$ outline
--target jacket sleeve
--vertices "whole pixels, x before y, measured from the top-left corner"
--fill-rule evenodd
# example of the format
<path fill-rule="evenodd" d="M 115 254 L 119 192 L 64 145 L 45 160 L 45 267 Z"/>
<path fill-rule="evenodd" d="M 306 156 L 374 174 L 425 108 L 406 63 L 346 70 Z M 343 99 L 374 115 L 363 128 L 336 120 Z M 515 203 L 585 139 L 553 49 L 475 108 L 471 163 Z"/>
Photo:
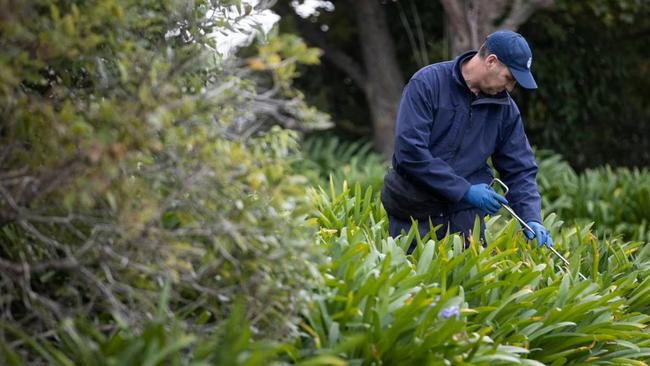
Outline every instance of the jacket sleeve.
<path fill-rule="evenodd" d="M 512 208 L 525 222 L 536 221 L 541 223 L 541 200 L 536 181 L 536 177 L 538 169 L 533 152 L 525 133 L 521 117 L 518 113 L 515 121 L 505 133 L 504 137 L 497 146 L 492 158 L 493 163 L 504 182 L 510 189 L 507 198 Z"/>
<path fill-rule="evenodd" d="M 429 189 L 434 193 L 452 202 L 460 201 L 470 186 L 469 182 L 457 174 L 444 160 L 432 155 L 429 146 L 431 128 L 435 128 L 433 118 L 435 112 L 433 103 L 432 90 L 424 81 L 417 79 L 411 79 L 405 88 L 401 99 L 396 124 L 395 154 L 393 164 L 396 170 L 421 186 Z"/>

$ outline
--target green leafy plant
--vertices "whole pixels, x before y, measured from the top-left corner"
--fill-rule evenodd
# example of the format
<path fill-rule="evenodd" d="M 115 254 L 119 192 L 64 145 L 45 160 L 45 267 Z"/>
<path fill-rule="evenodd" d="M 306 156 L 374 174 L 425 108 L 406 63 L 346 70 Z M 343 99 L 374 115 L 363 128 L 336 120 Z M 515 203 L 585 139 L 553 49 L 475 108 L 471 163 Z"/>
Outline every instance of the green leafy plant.
<path fill-rule="evenodd" d="M 622 236 L 626 239 L 646 241 L 650 240 L 649 220 L 650 216 L 650 172 L 646 169 L 611 168 L 607 166 L 595 169 L 589 169 L 578 175 L 559 155 L 546 151 L 538 152 L 539 168 L 538 181 L 543 200 L 543 206 L 547 212 L 555 212 L 566 221 L 574 221 L 584 225 L 594 222 L 594 231 L 600 234 L 611 236 Z"/>
<path fill-rule="evenodd" d="M 345 183 L 338 189 L 331 183 L 329 191 L 314 191 L 313 198 L 318 205 L 319 239 L 331 259 L 323 269 L 327 287 L 319 291 L 318 299 L 305 315 L 303 342 L 322 352 L 352 342 L 342 354 L 352 363 L 370 364 L 374 363 L 491 364 L 639 364 L 650 357 L 650 335 L 645 330 L 650 320 L 643 302 L 650 290 L 649 281 L 645 281 L 650 250 L 641 250 L 638 243 L 597 240 L 588 229 L 577 226 L 562 229 L 562 223 L 553 215 L 547 216 L 545 224 L 555 233 L 557 250 L 569 259 L 572 265 L 567 269 L 547 251 L 530 246 L 513 220 L 497 229 L 495 216 L 487 224 L 488 246 L 483 248 L 475 236 L 469 249 L 464 249 L 463 240 L 457 236 L 449 236 L 440 241 L 422 240 L 414 227 L 408 235 L 394 239 L 386 235 L 386 217 L 376 194 L 369 188 L 362 194 L 360 184 L 351 191 Z M 404 254 L 412 240 L 419 242 L 416 250 L 410 257 Z M 587 275 L 588 281 L 579 281 L 577 270 Z"/>
<path fill-rule="evenodd" d="M 295 332 L 299 307 L 310 298 L 301 288 L 320 279 L 313 266 L 323 258 L 310 242 L 311 228 L 303 226 L 307 210 L 305 177 L 295 173 L 289 164 L 298 154 L 298 133 L 279 126 L 307 127 L 323 125 L 329 118 L 306 105 L 301 95 L 290 87 L 296 62 L 317 62 L 318 51 L 292 36 L 270 36 L 265 45 L 254 47 L 264 67 L 258 69 L 236 57 L 226 60 L 216 53 L 213 32 L 237 28 L 246 17 L 229 18 L 232 1 L 198 1 L 194 2 L 114 0 L 38 1 L 6 3 L 1 16 L 0 101 L 3 117 L 0 127 L 0 297 L 3 320 L 31 337 L 49 333 L 65 319 L 81 317 L 102 329 L 120 321 L 138 330 L 151 319 L 163 281 L 173 282 L 169 303 L 173 312 L 186 322 L 187 332 L 217 324 L 230 314 L 234 298 L 243 297 L 247 303 L 245 315 L 255 336 L 272 335 L 280 339 Z M 16 333 L 3 333 L 9 345 L 14 344 Z"/>
<path fill-rule="evenodd" d="M 169 311 L 170 288 L 169 283 L 163 290 L 162 295 L 155 318 L 147 322 L 140 330 L 125 324 L 107 330 L 82 318 L 74 320 L 69 318 L 62 321 L 53 334 L 43 339 L 35 339 L 12 325 L 2 322 L 0 327 L 3 331 L 16 335 L 20 342 L 24 342 L 33 352 L 28 360 L 23 359 L 21 355 L 11 350 L 10 346 L 0 339 L 0 346 L 5 350 L 0 357 L 0 361 L 7 365 L 24 365 L 26 360 L 31 364 L 42 361 L 54 366 L 86 365 L 91 366 L 126 365 L 226 365 L 287 365 L 290 359 L 295 359 L 295 350 L 289 344 L 267 340 L 255 340 L 247 320 L 244 304 L 241 300 L 237 300 L 229 317 L 219 324 L 200 333 L 189 330 L 187 324 Z M 320 364 L 316 358 L 308 360 L 316 365 Z M 335 361 L 335 356 L 329 359 Z"/>
<path fill-rule="evenodd" d="M 383 185 L 383 178 L 389 164 L 381 155 L 373 151 L 372 142 L 363 140 L 347 141 L 334 135 L 323 133 L 306 138 L 302 143 L 303 159 L 296 167 L 299 171 L 309 172 L 311 180 L 314 185 L 326 186 L 330 176 L 338 187 L 345 181 L 353 185 L 359 183 L 363 186 L 369 186 L 378 191 Z"/>

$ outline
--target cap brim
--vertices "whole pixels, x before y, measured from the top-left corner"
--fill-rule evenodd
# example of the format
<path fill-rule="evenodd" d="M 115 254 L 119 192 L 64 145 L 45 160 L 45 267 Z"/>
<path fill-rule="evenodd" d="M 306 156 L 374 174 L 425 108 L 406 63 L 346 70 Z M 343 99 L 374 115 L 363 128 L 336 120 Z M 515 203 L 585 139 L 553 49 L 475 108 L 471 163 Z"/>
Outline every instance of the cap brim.
<path fill-rule="evenodd" d="M 537 84 L 534 79 L 530 70 L 519 70 L 514 68 L 510 68 L 510 70 L 516 80 L 518 84 L 527 89 L 537 89 Z"/>

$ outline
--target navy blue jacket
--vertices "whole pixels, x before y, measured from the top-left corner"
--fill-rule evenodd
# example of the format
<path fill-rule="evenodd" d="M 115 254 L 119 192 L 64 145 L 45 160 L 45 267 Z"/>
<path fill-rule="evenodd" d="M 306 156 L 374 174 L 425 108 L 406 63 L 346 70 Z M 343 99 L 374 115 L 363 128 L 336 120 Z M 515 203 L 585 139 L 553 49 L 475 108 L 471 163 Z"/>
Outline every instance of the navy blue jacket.
<path fill-rule="evenodd" d="M 467 208 L 467 204 L 460 201 L 472 184 L 491 183 L 493 173 L 487 162 L 490 157 L 501 178 L 510 188 L 507 198 L 511 206 L 523 220 L 541 222 L 541 201 L 536 182 L 537 166 L 533 152 L 526 136 L 518 107 L 506 91 L 494 96 L 483 95 L 475 96 L 466 85 L 460 69 L 461 63 L 477 53 L 472 50 L 460 56 L 455 60 L 433 64 L 421 69 L 412 77 L 404 89 L 397 118 L 395 147 L 392 165 L 398 174 L 439 197 L 459 210 Z"/>

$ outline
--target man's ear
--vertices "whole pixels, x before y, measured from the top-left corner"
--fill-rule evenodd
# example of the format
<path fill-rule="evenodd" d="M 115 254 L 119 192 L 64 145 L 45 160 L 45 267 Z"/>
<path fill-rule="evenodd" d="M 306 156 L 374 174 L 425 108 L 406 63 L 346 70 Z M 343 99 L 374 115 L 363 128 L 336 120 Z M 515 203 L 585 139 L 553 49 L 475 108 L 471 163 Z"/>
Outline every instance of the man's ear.
<path fill-rule="evenodd" d="M 494 54 L 489 54 L 485 59 L 485 63 L 488 68 L 491 68 L 497 66 L 499 63 L 498 57 Z"/>

